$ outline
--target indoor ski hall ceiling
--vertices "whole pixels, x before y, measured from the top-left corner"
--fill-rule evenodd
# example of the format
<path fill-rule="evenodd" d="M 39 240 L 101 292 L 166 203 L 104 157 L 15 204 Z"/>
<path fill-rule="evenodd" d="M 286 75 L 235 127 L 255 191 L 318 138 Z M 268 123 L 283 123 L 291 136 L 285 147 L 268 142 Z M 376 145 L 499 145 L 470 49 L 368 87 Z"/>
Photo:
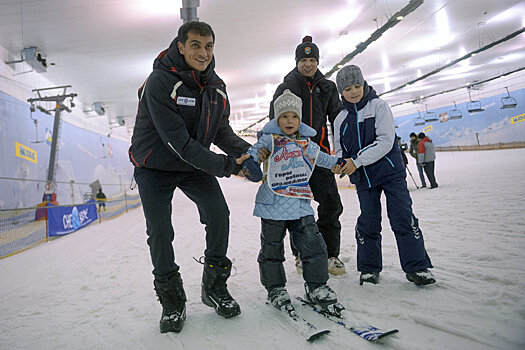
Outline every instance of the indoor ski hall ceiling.
<path fill-rule="evenodd" d="M 370 43 L 349 62 L 362 67 L 366 79 L 380 93 L 395 89 L 431 72 L 450 65 L 442 71 L 382 97 L 394 105 L 494 77 L 521 68 L 525 61 L 525 34 L 507 37 L 525 27 L 525 2 L 517 0 L 325 0 L 201 0 L 196 12 L 199 19 L 212 25 L 216 35 L 216 70 L 226 83 L 231 103 L 232 124 L 237 131 L 266 115 L 272 95 L 284 76 L 295 66 L 294 52 L 304 35 L 311 35 L 320 49 L 320 71 L 327 73 L 347 55 L 355 51 L 358 43 L 366 43 L 374 32 L 389 27 L 380 37 Z M 182 0 L 0 0 L 0 44 L 7 52 L 6 60 L 16 60 L 24 47 L 38 47 L 46 57 L 49 68 L 42 75 L 55 85 L 70 85 L 84 106 L 90 106 L 100 101 L 113 116 L 124 116 L 131 126 L 137 109 L 137 91 L 151 70 L 153 59 L 170 44 L 182 22 L 180 14 Z M 453 61 L 503 38 L 502 42 L 456 63 Z M 14 75 L 30 69 L 26 64 L 11 64 Z M 392 16 L 411 5 L 413 9 L 399 21 Z"/>

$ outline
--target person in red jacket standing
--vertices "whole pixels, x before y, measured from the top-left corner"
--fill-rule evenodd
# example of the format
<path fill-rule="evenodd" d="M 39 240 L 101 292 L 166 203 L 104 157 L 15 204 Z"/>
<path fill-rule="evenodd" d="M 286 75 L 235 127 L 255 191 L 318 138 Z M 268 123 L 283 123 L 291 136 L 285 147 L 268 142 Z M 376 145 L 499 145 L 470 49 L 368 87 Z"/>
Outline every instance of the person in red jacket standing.
<path fill-rule="evenodd" d="M 419 141 L 418 146 L 418 161 L 423 168 L 430 182 L 430 190 L 438 187 L 435 177 L 434 173 L 435 163 L 435 154 L 434 145 L 431 139 L 422 132 L 418 136 Z"/>

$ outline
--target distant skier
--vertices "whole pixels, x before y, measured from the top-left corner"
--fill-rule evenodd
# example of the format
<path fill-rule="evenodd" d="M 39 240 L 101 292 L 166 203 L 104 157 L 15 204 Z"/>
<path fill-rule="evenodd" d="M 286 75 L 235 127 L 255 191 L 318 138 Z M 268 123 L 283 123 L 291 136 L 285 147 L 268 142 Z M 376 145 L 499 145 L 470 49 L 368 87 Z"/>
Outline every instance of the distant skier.
<path fill-rule="evenodd" d="M 418 134 L 419 143 L 418 144 L 418 162 L 423 168 L 429 180 L 431 186 L 428 188 L 433 189 L 438 187 L 435 177 L 434 171 L 435 167 L 435 157 L 434 145 L 431 139 L 422 132 Z"/>
<path fill-rule="evenodd" d="M 243 167 L 248 169 L 245 173 L 261 175 L 249 178 L 253 181 L 259 181 L 262 177 L 259 166 L 254 160 L 261 160 L 257 155 L 260 148 L 271 149 L 271 155 L 265 162 L 265 176 L 256 196 L 255 202 L 254 215 L 261 218 L 261 247 L 258 257 L 261 284 L 267 289 L 269 302 L 278 309 L 289 308 L 291 303 L 290 297 L 285 288 L 286 280 L 283 264 L 284 260 L 284 246 L 283 241 L 288 229 L 293 244 L 303 264 L 303 277 L 305 281 L 306 298 L 314 303 L 327 308 L 337 303 L 336 293 L 326 284 L 328 280 L 328 263 L 327 248 L 316 224 L 313 210 L 310 204 L 313 195 L 308 181 L 315 167 L 332 168 L 338 163 L 338 158 L 320 151 L 320 147 L 309 139 L 316 134 L 315 130 L 301 122 L 302 106 L 301 98 L 286 90 L 275 99 L 273 106 L 276 118 L 266 124 L 259 139 L 247 152 L 252 156 L 243 162 Z M 345 166 L 338 166 L 339 172 L 347 170 Z"/>
<path fill-rule="evenodd" d="M 347 158 L 351 168 L 351 181 L 356 185 L 361 211 L 355 230 L 357 245 L 357 269 L 361 272 L 360 284 L 367 282 L 377 284 L 382 267 L 381 238 L 381 192 L 385 192 L 388 217 L 396 238 L 402 268 L 408 280 L 418 285 L 434 283 L 435 279 L 429 269 L 432 265 L 424 246 L 423 236 L 418 224 L 418 220 L 412 212 L 412 202 L 407 188 L 405 167 L 403 163 L 395 133 L 395 126 L 392 113 L 387 103 L 377 97 L 375 90 L 364 80 L 360 68 L 354 65 L 342 67 L 336 77 L 338 91 L 343 97 L 343 108 L 335 120 L 334 138 L 337 156 Z"/>
<path fill-rule="evenodd" d="M 426 187 L 426 184 L 424 172 L 422 165 L 419 163 L 418 158 L 418 147 L 419 141 L 417 135 L 413 131 L 410 135 L 410 145 L 409 152 L 412 157 L 415 158 L 417 168 L 420 178 L 422 184 L 422 188 Z"/>
<path fill-rule="evenodd" d="M 106 212 L 106 199 L 107 201 L 106 195 L 102 192 L 102 188 L 99 188 L 98 192 L 95 197 L 98 204 L 98 209 L 99 213 L 102 207 L 104 212 L 105 210 Z"/>

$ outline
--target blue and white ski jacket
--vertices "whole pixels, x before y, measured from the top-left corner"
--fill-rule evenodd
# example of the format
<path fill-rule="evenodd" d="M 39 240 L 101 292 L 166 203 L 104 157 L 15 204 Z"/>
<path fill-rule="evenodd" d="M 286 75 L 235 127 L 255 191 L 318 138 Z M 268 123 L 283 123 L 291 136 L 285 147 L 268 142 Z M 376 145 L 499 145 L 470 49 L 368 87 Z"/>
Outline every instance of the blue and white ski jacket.
<path fill-rule="evenodd" d="M 356 172 L 351 176 L 352 183 L 356 184 L 357 190 L 365 189 L 381 185 L 395 178 L 406 176 L 405 169 L 395 132 L 395 126 L 391 109 L 385 101 L 379 99 L 374 89 L 365 85 L 365 95 L 357 104 L 349 103 L 343 97 L 343 108 L 336 118 L 334 124 L 334 146 L 337 157 L 352 158 L 357 168 Z"/>
<path fill-rule="evenodd" d="M 266 179 L 267 175 L 265 171 L 262 183 L 258 190 L 255 201 L 255 205 L 253 215 L 262 218 L 274 220 L 296 220 L 309 215 L 314 215 L 314 211 L 310 204 L 311 200 L 303 198 L 295 198 L 278 195 L 272 191 Z M 257 153 L 259 149 L 264 148 L 272 151 L 273 139 L 273 134 L 284 135 L 277 123 L 277 119 L 273 119 L 264 126 L 262 133 L 258 140 L 247 152 L 255 159 L 259 159 Z M 337 157 L 324 153 L 319 151 L 319 146 L 310 140 L 306 153 L 317 153 L 315 166 L 318 166 L 331 169 L 337 162 Z M 316 131 L 312 128 L 301 122 L 299 128 L 299 132 L 301 139 L 306 140 L 316 135 Z"/>

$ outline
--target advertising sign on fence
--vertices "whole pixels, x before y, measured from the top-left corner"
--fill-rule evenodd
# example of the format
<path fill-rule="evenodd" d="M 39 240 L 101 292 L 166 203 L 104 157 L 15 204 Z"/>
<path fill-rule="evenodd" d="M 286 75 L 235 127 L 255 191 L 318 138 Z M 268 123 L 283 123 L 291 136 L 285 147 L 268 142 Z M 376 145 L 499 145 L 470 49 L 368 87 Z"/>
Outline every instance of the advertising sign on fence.
<path fill-rule="evenodd" d="M 49 232 L 49 236 L 59 236 L 68 234 L 88 225 L 90 223 L 98 219 L 97 211 L 95 202 L 93 199 L 85 204 L 67 207 L 48 207 Z"/>

